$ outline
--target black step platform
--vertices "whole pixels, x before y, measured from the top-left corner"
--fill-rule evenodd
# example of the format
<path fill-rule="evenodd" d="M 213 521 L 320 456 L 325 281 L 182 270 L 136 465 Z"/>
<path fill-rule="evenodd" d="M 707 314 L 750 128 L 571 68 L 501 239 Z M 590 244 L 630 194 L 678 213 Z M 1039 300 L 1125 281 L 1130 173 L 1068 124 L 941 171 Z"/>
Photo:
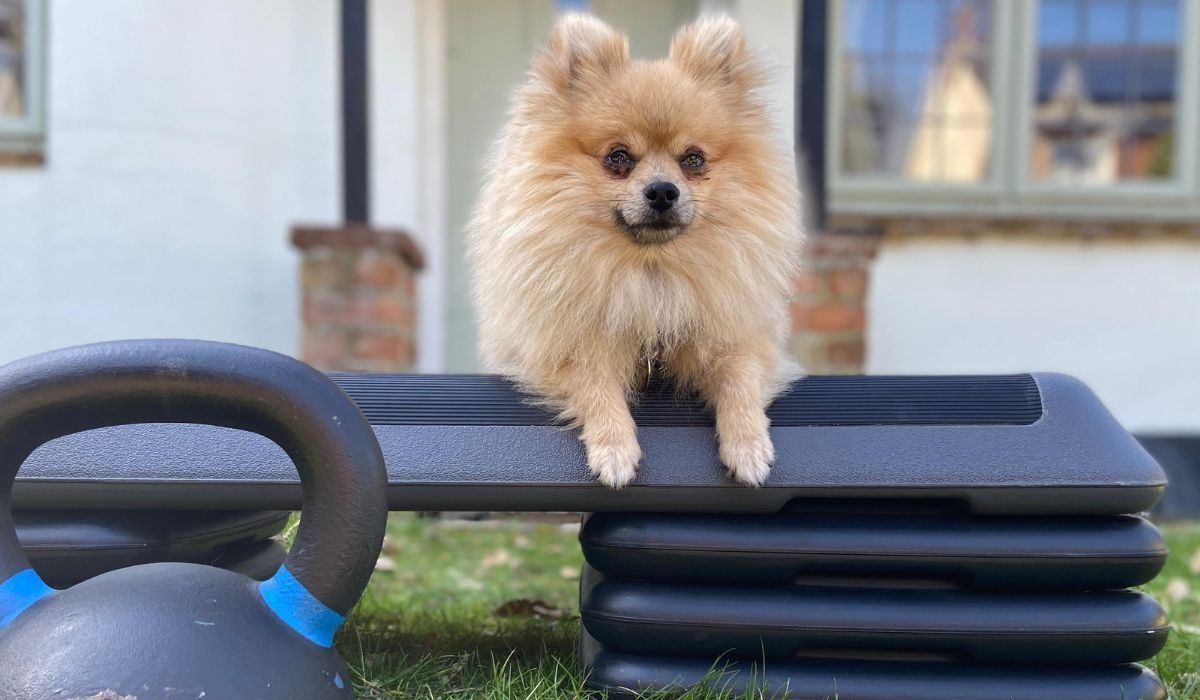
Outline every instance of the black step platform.
<path fill-rule="evenodd" d="M 767 516 L 651 513 L 591 515 L 584 524 L 579 537 L 586 559 L 610 577 L 661 581 L 769 585 L 840 583 L 850 580 L 944 587 L 1010 590 L 1096 590 L 1126 588 L 1151 581 L 1165 564 L 1167 553 L 1160 531 L 1145 519 L 1133 516 L 1026 517 L 1022 518 L 976 516 L 963 512 L 922 512 L 921 502 L 797 502 L 797 510 Z"/>
<path fill-rule="evenodd" d="M 715 660 L 693 656 L 645 655 L 608 651 L 585 636 L 580 647 L 581 664 L 587 669 L 587 686 L 608 692 L 610 698 L 635 696 L 639 691 L 680 691 L 696 686 L 736 693 L 754 691 L 754 697 L 782 700 L 1065 700 L 1167 700 L 1166 690 L 1155 674 L 1136 664 L 1095 667 L 1039 667 L 973 666 L 904 659 L 801 660 L 723 657 Z"/>
<path fill-rule="evenodd" d="M 590 688 L 619 696 L 631 690 L 689 687 L 720 668 L 717 685 L 733 689 L 758 688 L 768 697 L 856 700 L 966 698 L 1129 699 L 1167 696 L 1156 676 L 1133 663 L 1153 656 L 1164 646 L 1170 628 L 1163 610 L 1151 597 L 1125 589 L 1150 581 L 1162 568 L 1167 553 L 1160 532 L 1139 514 L 1154 504 L 1137 501 L 1157 466 L 1131 457 L 1129 436 L 1082 390 L 1066 399 L 1060 377 L 1035 376 L 1042 416 L 1024 427 L 1047 429 L 1042 436 L 1008 443 L 1001 455 L 987 431 L 1016 429 L 1002 422 L 978 426 L 979 438 L 957 443 L 930 428 L 845 426 L 841 435 L 865 438 L 880 470 L 891 462 L 897 491 L 800 492 L 772 513 L 604 512 L 587 517 L 579 537 L 588 564 L 581 582 L 581 667 Z M 909 431 L 921 432 L 935 458 L 932 476 L 910 461 Z M 956 494 L 941 479 L 951 463 L 975 466 L 974 487 Z M 1054 480 L 1104 472 L 1108 489 L 1065 488 Z M 1069 423 L 1095 438 L 1086 450 L 1060 430 Z M 994 500 L 1011 479 L 1013 500 Z M 915 477 L 935 481 L 923 489 L 908 489 Z M 862 456 L 858 445 L 842 444 L 838 452 Z M 822 462 L 808 462 L 823 477 Z"/>
<path fill-rule="evenodd" d="M 999 664 L 1113 664 L 1143 660 L 1156 654 L 1167 641 L 1168 625 L 1164 611 L 1151 597 L 1130 591 L 1062 592 L 988 592 L 919 588 L 836 586 L 741 586 L 608 580 L 589 572 L 583 579 L 580 611 L 584 626 L 602 645 L 628 652 L 753 656 L 760 653 L 772 658 L 838 655 L 868 650 L 911 653 L 953 661 Z"/>
<path fill-rule="evenodd" d="M 1164 550 L 1158 531 L 1136 516 L 1155 506 L 1166 482 L 1160 467 L 1079 381 L 1057 374 L 974 377 L 813 377 L 795 383 L 769 410 L 777 461 L 763 488 L 734 484 L 718 462 L 711 416 L 694 400 L 651 386 L 634 411 L 645 460 L 634 483 L 617 492 L 590 478 L 579 439 L 495 376 L 363 375 L 334 375 L 371 420 L 387 461 L 391 509 L 441 511 L 581 511 L 597 513 L 581 533 L 588 562 L 605 575 L 583 581 L 583 671 L 591 688 L 602 691 L 686 685 L 700 680 L 718 659 L 731 661 L 729 684 L 765 680 L 771 697 L 905 700 L 1020 698 L 1158 700 L 1166 695 L 1154 675 L 1131 663 L 1157 652 L 1167 635 L 1162 612 L 1149 598 L 1122 590 L 1153 577 L 1163 564 Z M 301 493 L 296 471 L 280 447 L 248 433 L 189 425 L 142 425 L 94 431 L 54 441 L 37 450 L 19 473 L 12 499 L 24 508 L 297 509 Z"/>
<path fill-rule="evenodd" d="M 1131 664 L 1160 652 L 1170 629 L 1163 609 L 1149 596 L 1121 589 L 1151 580 L 1164 563 L 1165 548 L 1158 530 L 1139 516 L 982 516 L 942 509 L 928 501 L 881 503 L 824 501 L 810 510 L 761 515 L 608 513 L 589 515 L 579 535 L 587 563 L 581 582 L 581 666 L 589 687 L 618 697 L 630 690 L 681 689 L 698 682 L 719 662 L 722 688 L 766 688 L 765 697 L 866 699 L 903 698 L 1166 698 L 1155 675 Z"/>
<path fill-rule="evenodd" d="M 334 376 L 373 422 L 387 461 L 390 505 L 394 510 L 617 511 L 777 513 L 797 499 L 936 498 L 979 514 L 1121 514 L 1145 511 L 1159 499 L 1165 484 L 1162 470 L 1080 381 L 1054 374 L 972 377 L 811 377 L 798 382 L 770 408 L 777 462 L 765 487 L 753 490 L 733 483 L 718 462 L 710 416 L 695 401 L 655 386 L 642 397 L 636 413 L 645 461 L 633 485 L 614 493 L 589 477 L 580 441 L 497 377 L 481 375 L 362 375 Z M 184 425 L 142 425 L 98 430 L 59 439 L 37 450 L 18 475 L 13 497 L 17 507 L 295 509 L 301 505 L 298 478 L 284 451 L 261 437 L 226 429 Z"/>
<path fill-rule="evenodd" d="M 116 511 L 108 510 L 43 510 L 14 512 L 18 538 L 35 571 L 52 587 L 65 588 L 105 572 L 129 566 L 158 562 L 184 562 L 208 564 L 238 572 L 253 578 L 264 579 L 272 575 L 283 560 L 285 550 L 275 538 L 283 529 L 289 517 L 287 512 L 164 511 L 158 510 Z"/>

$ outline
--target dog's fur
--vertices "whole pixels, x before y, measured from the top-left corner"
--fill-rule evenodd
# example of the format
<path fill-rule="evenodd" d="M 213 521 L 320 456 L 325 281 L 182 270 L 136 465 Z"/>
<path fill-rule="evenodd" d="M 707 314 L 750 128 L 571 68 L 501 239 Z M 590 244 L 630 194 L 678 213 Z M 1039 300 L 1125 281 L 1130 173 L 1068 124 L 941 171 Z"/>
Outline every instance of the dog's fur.
<path fill-rule="evenodd" d="M 676 33 L 666 60 L 631 61 L 626 38 L 590 15 L 569 15 L 557 22 L 546 50 L 536 57 L 528 82 L 516 92 L 509 120 L 486 166 L 486 182 L 467 232 L 483 358 L 493 369 L 512 377 L 580 428 L 591 470 L 603 483 L 618 489 L 634 478 L 641 454 L 628 404 L 654 359 L 681 389 L 697 391 L 714 410 L 720 458 L 736 479 L 751 486 L 764 483 L 774 456 L 764 408 L 798 369 L 783 350 L 789 326 L 788 303 L 801 245 L 798 193 L 791 150 L 777 140 L 757 92 L 761 79 L 736 22 L 723 18 L 704 18 Z M 644 190 L 651 181 L 671 182 L 679 196 L 665 218 L 650 207 Z M 613 169 L 622 159 L 613 149 L 624 150 L 632 167 Z"/>

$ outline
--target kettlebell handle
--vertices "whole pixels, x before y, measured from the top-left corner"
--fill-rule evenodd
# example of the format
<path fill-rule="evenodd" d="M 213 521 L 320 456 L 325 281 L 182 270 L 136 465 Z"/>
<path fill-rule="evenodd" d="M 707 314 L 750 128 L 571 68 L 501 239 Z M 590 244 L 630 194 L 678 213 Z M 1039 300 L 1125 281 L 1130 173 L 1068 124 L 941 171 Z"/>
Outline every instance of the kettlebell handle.
<path fill-rule="evenodd" d="M 333 629 L 358 601 L 371 575 L 382 543 L 387 514 L 387 479 L 382 454 L 372 428 L 357 406 L 322 373 L 296 360 L 274 352 L 216 342 L 177 340 L 144 340 L 93 344 L 44 353 L 0 367 L 0 584 L 31 568 L 18 540 L 12 518 L 11 491 L 19 467 L 37 447 L 56 438 L 91 429 L 138 423 L 199 423 L 254 432 L 277 443 L 295 463 L 303 489 L 302 518 L 296 538 L 278 574 L 261 588 L 264 599 L 282 616 L 329 617 L 329 610 L 337 614 Z M 321 605 L 309 600 L 293 605 L 306 591 Z"/>

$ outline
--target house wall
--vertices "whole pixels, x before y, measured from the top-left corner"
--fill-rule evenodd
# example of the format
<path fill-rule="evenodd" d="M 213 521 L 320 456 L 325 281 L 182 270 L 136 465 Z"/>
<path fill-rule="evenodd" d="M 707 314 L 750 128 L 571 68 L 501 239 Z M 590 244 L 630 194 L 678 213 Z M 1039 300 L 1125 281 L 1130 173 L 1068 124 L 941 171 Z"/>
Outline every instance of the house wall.
<path fill-rule="evenodd" d="M 1128 430 L 1143 433 L 1200 432 L 1200 271 L 1200 226 L 1092 225 L 1041 223 L 990 224 L 920 221 L 892 223 L 880 243 L 869 282 L 866 371 L 873 373 L 976 373 L 1042 371 L 1066 372 L 1087 382 Z"/>
<path fill-rule="evenodd" d="M 299 258 L 286 241 L 294 223 L 334 223 L 340 218 L 337 50 L 338 17 L 336 0 L 212 0 L 200 3 L 165 3 L 160 0 L 64 1 L 48 2 L 47 143 L 44 166 L 0 169 L 0 362 L 63 345 L 125 337 L 187 336 L 244 343 L 296 354 L 299 341 Z M 417 100 L 418 0 L 377 0 L 373 3 L 375 76 L 375 215 L 381 224 L 410 228 L 419 240 L 441 232 L 422 230 Z"/>
<path fill-rule="evenodd" d="M 799 33 L 800 9 L 801 0 L 705 0 L 700 7 L 701 12 L 726 13 L 738 20 L 742 27 L 748 46 L 764 67 L 767 84 L 762 92 L 782 141 L 790 145 L 794 139 L 794 118 L 796 103 L 795 89 L 797 58 L 797 37 Z"/>
<path fill-rule="evenodd" d="M 370 0 L 370 56 L 372 115 L 372 220 L 377 226 L 401 228 L 409 233 L 424 255 L 425 266 L 416 277 L 417 327 L 416 369 L 427 372 L 441 371 L 445 367 L 446 227 L 446 120 L 445 73 L 446 53 L 444 0 Z"/>

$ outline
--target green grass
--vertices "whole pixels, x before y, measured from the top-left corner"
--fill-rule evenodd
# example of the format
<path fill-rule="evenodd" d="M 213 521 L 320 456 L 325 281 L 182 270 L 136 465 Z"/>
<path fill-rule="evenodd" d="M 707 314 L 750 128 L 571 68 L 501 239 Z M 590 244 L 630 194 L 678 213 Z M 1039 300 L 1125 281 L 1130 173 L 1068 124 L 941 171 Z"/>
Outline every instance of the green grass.
<path fill-rule="evenodd" d="M 575 534 L 553 525 L 500 521 L 465 523 L 393 515 L 384 549 L 385 561 L 394 562 L 394 570 L 376 571 L 368 592 L 339 637 L 338 649 L 352 669 L 359 698 L 483 699 L 488 698 L 567 698 L 584 696 L 574 670 L 578 573 L 581 559 Z M 563 617 L 540 615 L 499 616 L 493 613 L 506 602 L 523 599 L 544 601 L 560 609 L 546 611 Z"/>
<path fill-rule="evenodd" d="M 408 698 L 430 700 L 554 700 L 587 697 L 576 669 L 578 574 L 582 559 L 576 538 L 577 527 L 501 520 L 472 523 L 436 520 L 393 514 L 382 562 L 362 602 L 339 634 L 337 647 L 354 675 L 359 698 Z M 1172 555 L 1162 574 L 1145 589 L 1167 606 L 1174 628 L 1165 651 L 1148 663 L 1166 681 L 1174 700 L 1200 700 L 1200 526 L 1172 526 L 1165 531 Z M 684 700 L 728 700 L 727 694 L 697 690 Z"/>
<path fill-rule="evenodd" d="M 1164 528 L 1170 553 L 1167 564 L 1158 577 L 1144 588 L 1161 602 L 1167 610 L 1173 629 L 1166 647 L 1156 658 L 1147 663 L 1167 683 L 1172 700 L 1200 700 L 1200 525 L 1179 525 Z"/>

